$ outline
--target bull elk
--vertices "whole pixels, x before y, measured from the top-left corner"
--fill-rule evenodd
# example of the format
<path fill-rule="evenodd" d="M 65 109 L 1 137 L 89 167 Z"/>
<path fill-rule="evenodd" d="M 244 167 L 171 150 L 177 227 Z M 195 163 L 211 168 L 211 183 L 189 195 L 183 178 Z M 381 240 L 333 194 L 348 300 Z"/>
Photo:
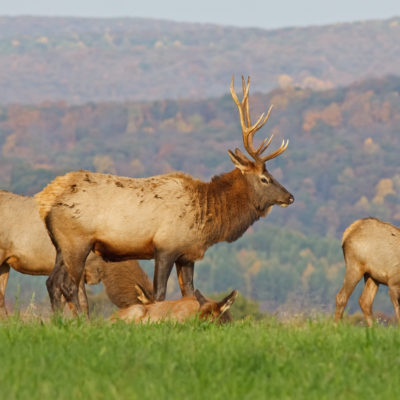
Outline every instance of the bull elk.
<path fill-rule="evenodd" d="M 56 252 L 38 212 L 36 204 L 32 197 L 23 196 L 0 190 L 0 218 L 1 222 L 0 231 L 0 316 L 7 316 L 5 304 L 5 292 L 8 281 L 10 268 L 24 274 L 35 275 L 49 275 L 53 269 Z M 86 261 L 84 280 L 89 284 L 97 284 L 102 280 L 106 291 L 111 301 L 119 307 L 126 307 L 137 302 L 134 284 L 138 283 L 147 289 L 152 287 L 147 276 L 136 261 L 128 261 L 120 263 L 105 263 L 101 257 L 91 254 Z M 81 279 L 79 291 L 79 298 L 87 312 L 87 301 L 83 281 Z M 129 283 L 129 291 L 125 289 Z"/>
<path fill-rule="evenodd" d="M 168 278 L 175 262 L 182 296 L 190 296 L 194 294 L 193 280 L 194 262 L 202 258 L 207 248 L 218 242 L 224 241 L 231 242 L 237 239 L 259 218 L 267 215 L 273 205 L 286 207 L 294 201 L 293 196 L 267 171 L 265 163 L 283 153 L 289 144 L 284 141 L 278 149 L 267 155 L 262 155 L 271 143 L 272 137 L 263 141 L 256 149 L 253 145 L 253 136 L 268 120 L 271 110 L 261 115 L 255 123 L 251 123 L 249 109 L 249 94 L 250 80 L 245 81 L 242 76 L 243 99 L 239 101 L 234 89 L 233 78 L 230 90 L 239 112 L 244 147 L 253 160 L 245 156 L 238 148 L 228 153 L 236 169 L 215 177 L 209 182 L 204 182 L 184 173 L 177 172 L 146 178 L 129 178 L 85 171 L 70 172 L 55 179 L 35 197 L 39 207 L 39 211 L 57 251 L 55 266 L 46 283 L 53 308 L 59 308 L 59 291 L 80 310 L 77 294 L 77 286 L 80 281 L 86 258 L 91 250 L 109 260 L 134 259 L 156 259 L 153 284 L 156 301 L 164 300 Z"/>
<path fill-rule="evenodd" d="M 346 270 L 343 285 L 336 297 L 336 304 L 335 321 L 339 321 L 343 317 L 343 312 L 349 298 L 358 282 L 364 277 L 365 284 L 359 302 L 368 326 L 373 325 L 372 307 L 373 301 L 380 283 L 389 287 L 389 295 L 393 304 L 397 320 L 400 321 L 400 229 L 390 224 L 374 218 L 367 218 L 354 221 L 345 231 L 342 240 L 342 245 L 346 266 Z"/>
<path fill-rule="evenodd" d="M 118 310 L 111 319 L 114 321 L 118 320 L 122 320 L 126 322 L 151 322 L 170 321 L 183 322 L 188 319 L 197 315 L 199 319 L 222 323 L 232 322 L 232 318 L 229 309 L 236 299 L 238 292 L 234 290 L 222 300 L 218 302 L 204 297 L 199 290 L 195 290 L 194 296 L 187 296 L 177 300 L 167 300 L 160 302 L 155 302 L 152 293 L 147 292 L 137 285 L 136 290 L 140 294 L 138 298 L 143 304 L 136 304 L 129 307 Z"/>

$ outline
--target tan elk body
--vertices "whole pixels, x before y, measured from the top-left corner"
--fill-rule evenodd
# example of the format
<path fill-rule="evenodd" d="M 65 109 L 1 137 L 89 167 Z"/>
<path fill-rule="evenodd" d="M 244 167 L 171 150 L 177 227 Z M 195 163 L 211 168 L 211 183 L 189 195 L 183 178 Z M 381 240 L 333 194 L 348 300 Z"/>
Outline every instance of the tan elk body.
<path fill-rule="evenodd" d="M 156 302 L 143 291 L 138 298 L 142 300 L 142 304 L 136 304 L 129 307 L 118 310 L 111 319 L 114 320 L 122 320 L 126 322 L 152 322 L 171 321 L 182 322 L 197 315 L 201 319 L 206 319 L 223 323 L 232 321 L 232 317 L 228 310 L 236 299 L 238 292 L 234 290 L 222 300 L 218 302 L 204 297 L 199 290 L 196 290 L 194 296 L 187 296 L 177 300 L 165 300 L 161 302 Z M 140 287 L 136 289 L 140 292 Z"/>
<path fill-rule="evenodd" d="M 1 222 L 0 231 L 0 315 L 6 315 L 4 297 L 9 275 L 10 267 L 23 274 L 36 275 L 49 275 L 53 269 L 56 252 L 43 223 L 39 216 L 36 204 L 33 198 L 4 191 L 0 191 L 0 218 Z M 85 277 L 86 283 L 97 284 L 102 280 L 111 301 L 119 307 L 123 307 L 136 303 L 134 284 L 138 283 L 147 288 L 152 288 L 151 284 L 147 276 L 135 260 L 119 263 L 106 263 L 101 257 L 91 254 L 86 261 Z M 80 289 L 80 299 L 87 308 L 83 282 Z M 120 280 L 118 271 L 123 271 Z M 129 290 L 125 290 L 128 284 Z"/>
<path fill-rule="evenodd" d="M 288 143 L 283 143 L 277 150 L 266 156 L 261 155 L 268 147 L 272 138 L 263 141 L 256 150 L 253 146 L 253 137 L 256 131 L 262 127 L 269 117 L 270 109 L 266 116 L 262 115 L 255 124 L 251 125 L 248 105 L 249 83 L 242 80 L 243 98 L 240 102 L 234 92 L 232 80 L 231 93 L 239 111 L 244 145 L 253 162 L 238 149 L 228 152 L 236 168 L 232 171 L 213 178 L 210 182 L 204 182 L 179 172 L 145 178 L 130 178 L 83 171 L 72 172 L 57 178 L 35 196 L 43 219 L 57 250 L 56 265 L 47 282 L 49 293 L 53 308 L 59 308 L 59 290 L 74 303 L 78 312 L 80 307 L 76 295 L 76 286 L 80 279 L 86 257 L 91 250 L 109 260 L 134 259 L 155 259 L 154 284 L 155 299 L 159 301 L 165 298 L 167 281 L 174 263 L 177 267 L 178 279 L 183 296 L 194 294 L 193 281 L 194 262 L 202 258 L 208 247 L 220 241 L 233 241 L 240 237 L 254 222 L 268 213 L 273 205 L 288 206 L 294 201 L 293 196 L 271 176 L 265 166 L 265 162 L 278 156 L 286 149 Z"/>
<path fill-rule="evenodd" d="M 358 282 L 364 277 L 365 285 L 362 294 L 358 300 L 366 321 L 369 326 L 373 324 L 372 309 L 373 301 L 380 283 L 388 286 L 391 300 L 393 304 L 397 320 L 400 321 L 400 229 L 390 224 L 374 218 L 366 218 L 355 221 L 345 230 L 342 240 L 343 251 L 346 265 L 346 269 L 343 286 L 337 294 L 335 320 L 337 321 L 342 318 L 343 312 L 349 298 Z"/>

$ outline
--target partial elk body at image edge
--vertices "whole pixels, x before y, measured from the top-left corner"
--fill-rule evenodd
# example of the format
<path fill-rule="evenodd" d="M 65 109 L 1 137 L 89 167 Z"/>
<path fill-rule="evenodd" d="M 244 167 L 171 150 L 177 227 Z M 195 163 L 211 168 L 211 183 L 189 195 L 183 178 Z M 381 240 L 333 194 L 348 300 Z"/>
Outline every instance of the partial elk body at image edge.
<path fill-rule="evenodd" d="M 400 322 L 400 229 L 390 224 L 374 218 L 366 218 L 355 221 L 345 230 L 342 240 L 342 245 L 346 266 L 344 282 L 336 297 L 336 305 L 335 320 L 339 321 L 342 317 L 347 302 L 358 282 L 363 278 L 365 283 L 359 302 L 366 321 L 369 326 L 373 325 L 372 305 L 380 284 L 387 285 L 389 294 L 393 305 L 397 321 Z"/>

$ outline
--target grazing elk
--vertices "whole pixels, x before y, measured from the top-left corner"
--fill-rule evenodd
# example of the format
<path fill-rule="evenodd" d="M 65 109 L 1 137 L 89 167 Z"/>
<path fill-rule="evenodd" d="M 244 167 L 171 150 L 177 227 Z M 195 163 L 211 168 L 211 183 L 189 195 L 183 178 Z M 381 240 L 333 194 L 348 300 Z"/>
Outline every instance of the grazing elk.
<path fill-rule="evenodd" d="M 369 326 L 373 324 L 372 309 L 373 301 L 380 283 L 388 286 L 391 300 L 393 304 L 397 320 L 400 321 L 400 229 L 390 224 L 374 218 L 366 218 L 354 221 L 345 231 L 342 240 L 342 245 L 346 266 L 346 270 L 343 285 L 336 297 L 336 306 L 335 321 L 339 321 L 342 317 L 345 306 L 357 283 L 364 277 L 365 285 L 362 294 L 358 300 L 366 321 Z"/>
<path fill-rule="evenodd" d="M 77 297 L 77 286 L 80 281 L 86 257 L 91 250 L 109 260 L 134 259 L 155 259 L 154 282 L 155 300 L 160 301 L 165 299 L 167 281 L 174 263 L 177 269 L 178 279 L 183 296 L 194 294 L 193 280 L 194 262 L 202 258 L 208 247 L 220 241 L 232 242 L 237 239 L 258 219 L 267 215 L 274 205 L 286 207 L 294 201 L 293 197 L 266 169 L 265 162 L 278 156 L 287 149 L 288 142 L 283 141 L 280 147 L 269 155 L 261 156 L 271 143 L 272 137 L 263 141 L 257 148 L 253 148 L 253 136 L 268 120 L 271 108 L 252 125 L 249 110 L 249 91 L 250 81 L 242 79 L 243 98 L 240 102 L 234 90 L 233 78 L 230 90 L 239 111 L 244 147 L 254 161 L 250 160 L 238 148 L 233 152 L 228 150 L 229 155 L 236 168 L 229 172 L 213 178 L 210 182 L 203 182 L 189 175 L 179 172 L 145 178 L 130 178 L 83 171 L 71 172 L 56 178 L 41 192 L 35 196 L 40 212 L 57 251 L 55 267 L 46 283 L 54 309 L 59 307 L 60 291 L 76 306 L 76 311 L 80 309 Z"/>
<path fill-rule="evenodd" d="M 127 322 L 150 322 L 171 321 L 183 322 L 189 318 L 198 315 L 200 319 L 214 321 L 221 323 L 231 322 L 232 318 L 229 309 L 236 299 L 238 292 L 235 290 L 219 302 L 205 298 L 199 290 L 195 290 L 194 296 L 187 296 L 177 300 L 166 300 L 159 302 L 155 302 L 152 293 L 148 293 L 139 286 L 136 286 L 137 291 L 141 292 L 138 298 L 142 303 L 118 310 L 111 319 L 114 320 L 123 320 Z"/>
<path fill-rule="evenodd" d="M 56 252 L 43 223 L 39 216 L 35 200 L 31 197 L 24 196 L 0 190 L 0 218 L 2 222 L 0 228 L 0 316 L 7 316 L 4 298 L 9 276 L 10 267 L 23 274 L 36 275 L 49 275 L 53 268 Z M 147 276 L 136 261 L 129 261 L 116 264 L 104 262 L 101 257 L 91 254 L 86 261 L 85 278 L 86 283 L 96 284 L 103 279 L 103 283 L 111 301 L 119 307 L 124 307 L 137 302 L 134 289 L 130 294 L 125 288 L 127 280 L 130 284 L 130 288 L 134 287 L 134 283 L 139 283 L 146 288 L 152 287 Z M 87 313 L 87 301 L 83 281 L 81 280 L 79 291 L 79 298 Z M 122 271 L 123 275 L 119 280 L 118 271 Z M 109 274 L 111 269 L 113 273 Z"/>

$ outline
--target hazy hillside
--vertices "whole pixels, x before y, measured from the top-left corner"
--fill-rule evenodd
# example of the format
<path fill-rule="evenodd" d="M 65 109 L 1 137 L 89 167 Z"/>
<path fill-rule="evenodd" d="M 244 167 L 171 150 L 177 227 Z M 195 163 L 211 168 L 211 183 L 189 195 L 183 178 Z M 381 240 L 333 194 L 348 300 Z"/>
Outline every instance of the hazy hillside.
<path fill-rule="evenodd" d="M 221 95 L 226 92 L 232 74 L 249 73 L 258 83 L 257 89 L 265 92 L 275 87 L 292 83 L 298 86 L 322 89 L 350 83 L 361 78 L 397 73 L 400 60 L 400 18 L 316 27 L 269 30 L 236 28 L 223 26 L 179 23 L 144 19 L 92 19 L 24 17 L 0 17 L 0 103 L 37 103 L 49 100 L 64 100 L 71 104 L 92 101 L 152 100 L 170 98 L 202 98 Z"/>

